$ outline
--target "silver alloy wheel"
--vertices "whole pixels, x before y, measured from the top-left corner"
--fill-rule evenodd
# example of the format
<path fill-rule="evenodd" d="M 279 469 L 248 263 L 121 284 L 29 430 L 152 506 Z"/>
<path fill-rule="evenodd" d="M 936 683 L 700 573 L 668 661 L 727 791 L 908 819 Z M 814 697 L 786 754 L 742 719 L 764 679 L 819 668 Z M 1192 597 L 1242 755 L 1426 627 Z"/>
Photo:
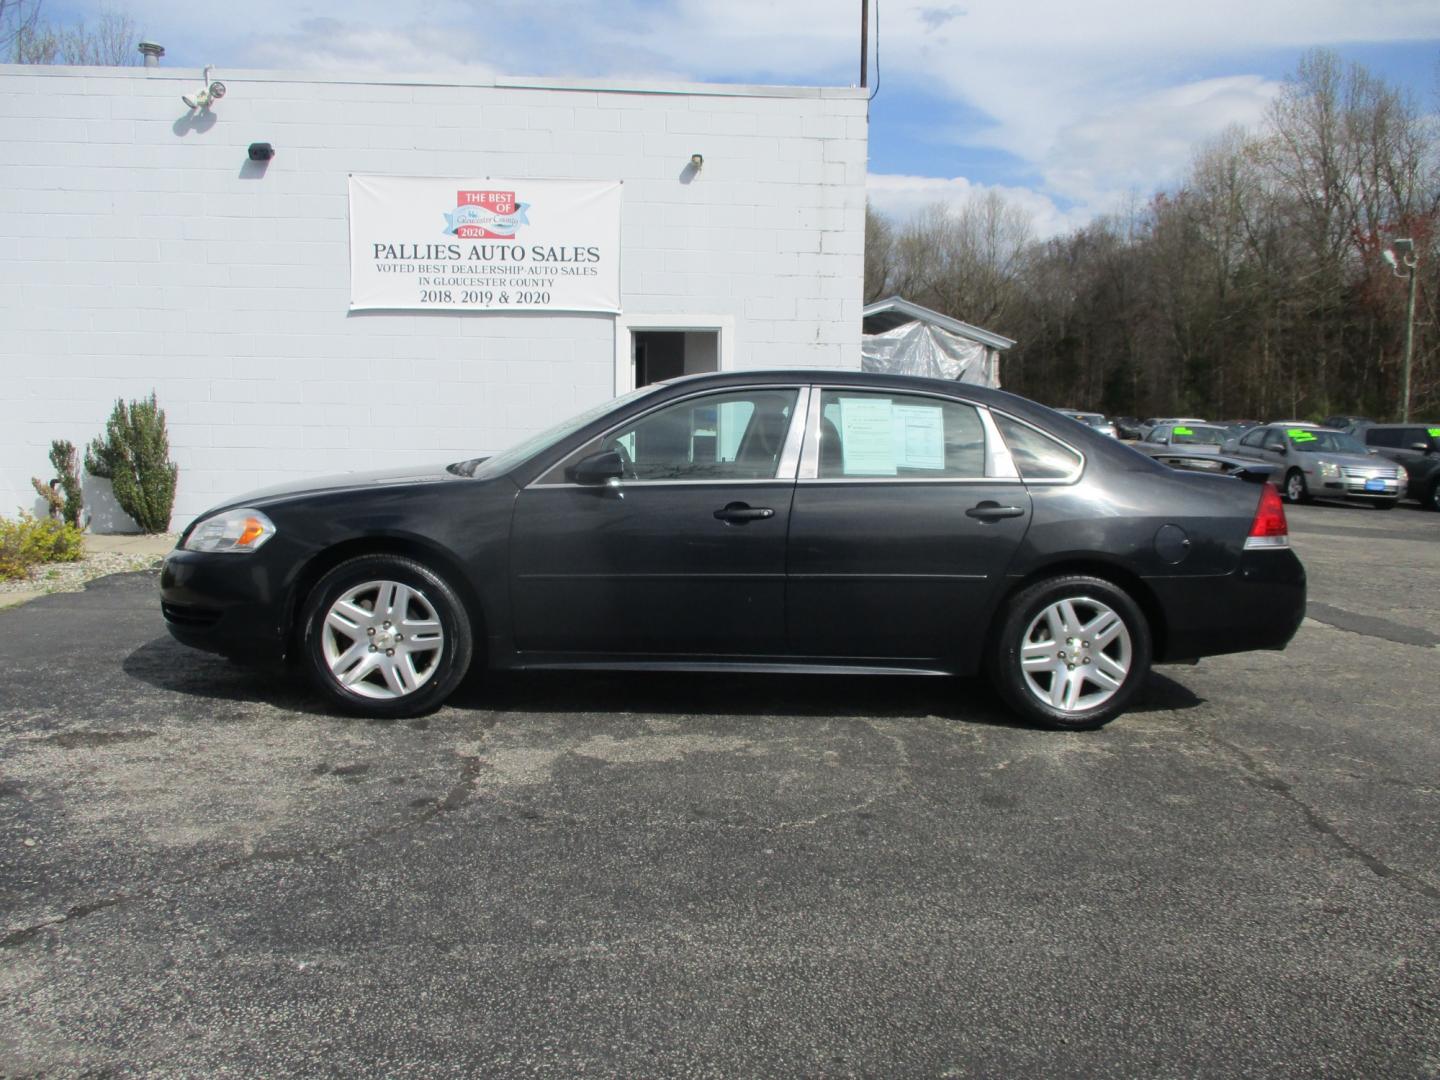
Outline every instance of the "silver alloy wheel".
<path fill-rule="evenodd" d="M 1044 608 L 1030 623 L 1021 645 L 1021 668 L 1026 686 L 1042 704 L 1065 713 L 1083 713 L 1104 704 L 1123 686 L 1132 666 L 1132 640 L 1123 618 L 1105 603 L 1083 595 L 1060 600 Z"/>
<path fill-rule="evenodd" d="M 377 699 L 393 699 L 407 696 L 426 684 L 437 671 L 444 649 L 444 633 L 436 610 L 421 590 L 396 581 L 369 581 L 346 591 L 331 605 L 325 617 L 322 645 L 325 661 L 339 685 L 359 695 Z"/>
<path fill-rule="evenodd" d="M 1301 473 L 1297 471 L 1291 473 L 1287 482 L 1287 495 L 1290 501 L 1296 503 L 1300 502 L 1305 493 L 1305 482 Z"/>

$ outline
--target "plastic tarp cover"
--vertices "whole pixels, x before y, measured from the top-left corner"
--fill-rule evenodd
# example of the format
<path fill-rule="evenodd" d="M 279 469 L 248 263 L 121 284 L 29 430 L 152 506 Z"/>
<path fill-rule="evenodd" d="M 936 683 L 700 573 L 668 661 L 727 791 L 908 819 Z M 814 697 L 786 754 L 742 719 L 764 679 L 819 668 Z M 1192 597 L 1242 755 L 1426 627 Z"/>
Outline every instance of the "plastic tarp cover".
<path fill-rule="evenodd" d="M 956 336 L 938 327 L 916 321 L 874 335 L 861 335 L 862 371 L 941 378 L 991 387 L 999 387 L 998 357 L 995 351 L 980 343 Z"/>

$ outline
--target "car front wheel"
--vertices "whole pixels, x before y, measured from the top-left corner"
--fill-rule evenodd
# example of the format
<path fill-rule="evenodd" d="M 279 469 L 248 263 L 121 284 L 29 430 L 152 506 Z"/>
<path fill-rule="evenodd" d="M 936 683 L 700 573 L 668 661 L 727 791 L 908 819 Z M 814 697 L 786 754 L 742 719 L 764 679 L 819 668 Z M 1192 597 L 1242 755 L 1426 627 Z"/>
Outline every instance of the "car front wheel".
<path fill-rule="evenodd" d="M 303 614 L 303 655 L 313 681 L 326 696 L 347 711 L 369 716 L 393 718 L 413 716 L 437 707 L 453 690 L 468 669 L 472 650 L 470 622 L 462 603 L 446 580 L 421 562 L 399 556 L 371 555 L 350 559 L 329 571 L 310 593 Z"/>
<path fill-rule="evenodd" d="M 1309 501 L 1308 489 L 1303 473 L 1297 469 L 1292 469 L 1286 478 L 1284 492 L 1287 501 L 1298 504 Z"/>
<path fill-rule="evenodd" d="M 992 676 L 1002 697 L 1021 715 L 1051 727 L 1072 730 L 1099 728 L 1124 710 L 1146 680 L 1151 662 L 1151 637 L 1144 613 L 1127 593 L 1109 581 L 1086 574 L 1049 578 L 1018 592 L 1005 611 L 992 658 Z"/>

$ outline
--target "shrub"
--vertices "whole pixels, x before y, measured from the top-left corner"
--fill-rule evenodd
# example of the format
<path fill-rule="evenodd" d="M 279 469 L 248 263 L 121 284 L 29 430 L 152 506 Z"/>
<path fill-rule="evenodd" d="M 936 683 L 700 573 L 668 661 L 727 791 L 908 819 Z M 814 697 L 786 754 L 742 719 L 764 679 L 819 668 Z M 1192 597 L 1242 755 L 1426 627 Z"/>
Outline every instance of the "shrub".
<path fill-rule="evenodd" d="M 105 436 L 90 443 L 85 453 L 85 469 L 94 476 L 111 479 L 117 503 L 147 533 L 162 533 L 169 527 L 179 466 L 169 460 L 168 438 L 164 411 L 159 409 L 153 391 L 148 400 L 132 401 L 128 405 L 118 399 L 108 421 Z"/>
<path fill-rule="evenodd" d="M 83 532 L 79 527 L 51 519 L 37 519 L 22 510 L 17 520 L 0 519 L 0 577 L 16 579 L 25 577 L 33 566 L 41 563 L 78 561 L 83 555 Z"/>
<path fill-rule="evenodd" d="M 49 505 L 51 515 L 75 526 L 79 526 L 83 505 L 82 485 L 78 474 L 77 451 L 73 444 L 66 440 L 54 440 L 51 445 L 49 457 L 57 478 L 48 484 L 39 478 L 32 478 L 32 483 L 36 491 Z M 58 491 L 52 485 L 58 482 Z"/>

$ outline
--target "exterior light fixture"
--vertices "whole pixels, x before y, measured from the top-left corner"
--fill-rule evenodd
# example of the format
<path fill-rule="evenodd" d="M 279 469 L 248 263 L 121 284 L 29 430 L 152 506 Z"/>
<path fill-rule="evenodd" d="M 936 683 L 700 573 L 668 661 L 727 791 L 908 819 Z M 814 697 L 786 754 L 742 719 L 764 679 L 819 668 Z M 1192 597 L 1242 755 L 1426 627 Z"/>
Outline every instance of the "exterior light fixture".
<path fill-rule="evenodd" d="M 1396 277 L 1408 278 L 1408 295 L 1403 363 L 1402 367 L 1401 416 L 1402 422 L 1409 423 L 1411 416 L 1411 376 L 1413 356 L 1413 336 L 1416 300 L 1418 256 L 1412 238 L 1395 238 L 1389 248 L 1381 253 L 1383 259 Z"/>
<path fill-rule="evenodd" d="M 208 110 L 212 104 L 225 96 L 226 88 L 223 82 L 216 81 L 212 82 L 210 78 L 212 67 L 207 65 L 204 69 L 203 83 L 200 89 L 192 94 L 182 96 L 182 101 L 192 110 Z"/>
<path fill-rule="evenodd" d="M 248 160 L 259 162 L 267 162 L 275 156 L 275 150 L 269 142 L 258 142 L 249 144 L 248 149 Z"/>
<path fill-rule="evenodd" d="M 703 169 L 704 160 L 703 155 L 699 153 L 693 153 L 690 158 L 690 167 L 697 171 Z"/>

